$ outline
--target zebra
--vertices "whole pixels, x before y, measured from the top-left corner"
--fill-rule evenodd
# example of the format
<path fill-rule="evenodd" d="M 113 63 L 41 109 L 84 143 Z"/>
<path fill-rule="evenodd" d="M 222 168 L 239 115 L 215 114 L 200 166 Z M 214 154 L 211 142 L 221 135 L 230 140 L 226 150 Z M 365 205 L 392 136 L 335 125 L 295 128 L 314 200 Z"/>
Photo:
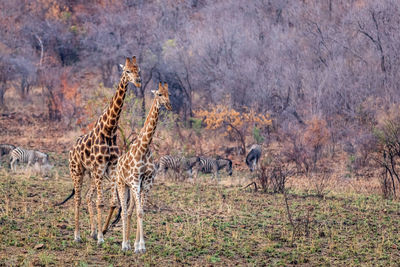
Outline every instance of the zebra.
<path fill-rule="evenodd" d="M 176 174 L 180 175 L 184 171 L 188 172 L 190 177 L 192 176 L 192 169 L 195 164 L 200 161 L 200 158 L 196 156 L 187 158 L 183 157 L 175 157 L 170 155 L 166 155 L 162 157 L 161 157 L 158 165 L 158 172 L 162 173 L 164 179 L 166 174 L 166 173 L 169 169 L 173 170 Z"/>
<path fill-rule="evenodd" d="M 249 167 L 251 172 L 252 172 L 257 169 L 259 158 L 260 160 L 261 154 L 261 146 L 257 144 L 253 144 L 251 147 L 249 152 L 246 157 L 246 163 Z"/>
<path fill-rule="evenodd" d="M 39 151 L 33 150 L 28 150 L 18 147 L 13 150 L 12 150 L 10 154 L 11 160 L 11 170 L 16 171 L 16 164 L 19 162 L 24 163 L 28 163 L 27 167 L 37 162 L 41 165 L 49 164 L 48 163 L 48 155 L 45 153 Z"/>
<path fill-rule="evenodd" d="M 10 152 L 16 148 L 14 145 L 8 144 L 0 144 L 0 159 L 5 155 L 9 154 Z"/>
<path fill-rule="evenodd" d="M 225 168 L 229 176 L 233 175 L 232 174 L 232 162 L 231 160 L 218 157 L 215 160 L 214 158 L 200 157 L 200 161 L 196 164 L 195 169 L 195 176 L 197 180 L 197 177 L 199 172 L 208 173 L 212 173 L 212 178 L 216 178 L 219 182 L 220 180 L 218 176 L 218 171 L 224 168 Z"/>

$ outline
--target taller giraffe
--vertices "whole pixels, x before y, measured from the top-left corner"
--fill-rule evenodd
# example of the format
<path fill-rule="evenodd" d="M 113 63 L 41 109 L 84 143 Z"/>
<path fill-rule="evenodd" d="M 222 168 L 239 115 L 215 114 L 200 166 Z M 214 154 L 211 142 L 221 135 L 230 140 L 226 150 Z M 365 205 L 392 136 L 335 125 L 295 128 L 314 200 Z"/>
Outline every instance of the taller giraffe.
<path fill-rule="evenodd" d="M 128 83 L 131 82 L 137 87 L 141 86 L 140 70 L 135 56 L 131 59 L 127 58 L 124 66 L 119 84 L 110 104 L 97 121 L 94 127 L 89 133 L 78 138 L 75 145 L 69 153 L 69 166 L 72 179 L 74 183 L 74 189 L 70 197 L 75 193 L 75 208 L 75 225 L 74 238 L 77 243 L 81 241 L 79 229 L 79 208 L 81 201 L 81 193 L 83 178 L 86 173 L 93 179 L 92 184 L 87 195 L 87 201 L 90 218 L 91 235 L 95 240 L 97 235 L 98 244 L 104 243 L 102 228 L 102 214 L 103 202 L 102 182 L 104 175 L 114 172 L 117 162 L 119 154 L 117 143 L 117 135 L 116 135 L 119 119 L 127 89 Z M 97 232 L 94 220 L 94 205 L 92 199 L 95 189 L 97 194 L 96 204 L 97 210 Z M 112 193 L 113 198 L 117 198 L 114 184 Z"/>
<path fill-rule="evenodd" d="M 169 100 L 168 85 L 160 83 L 157 91 L 153 91 L 155 97 L 152 105 L 144 125 L 135 141 L 131 146 L 128 152 L 119 158 L 116 171 L 116 175 L 118 186 L 118 193 L 120 197 L 122 212 L 123 235 L 122 250 L 126 251 L 131 248 L 129 240 L 131 216 L 135 204 L 137 215 L 137 231 L 135 245 L 135 252 L 140 253 L 145 252 L 145 244 L 143 234 L 143 208 L 146 197 L 152 185 L 155 173 L 155 167 L 153 163 L 152 154 L 149 148 L 157 125 L 160 108 L 164 105 L 167 110 L 173 110 Z M 135 201 L 131 200 L 127 211 L 127 203 L 128 189 L 133 194 Z"/>

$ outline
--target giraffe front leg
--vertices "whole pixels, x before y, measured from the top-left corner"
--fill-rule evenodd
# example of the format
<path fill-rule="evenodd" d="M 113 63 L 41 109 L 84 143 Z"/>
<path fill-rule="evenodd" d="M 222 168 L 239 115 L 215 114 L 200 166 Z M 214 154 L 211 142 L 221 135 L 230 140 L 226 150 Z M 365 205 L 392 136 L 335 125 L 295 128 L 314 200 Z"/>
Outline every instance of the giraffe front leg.
<path fill-rule="evenodd" d="M 135 245 L 135 253 L 139 253 L 144 252 L 142 249 L 140 242 L 141 241 L 142 227 L 143 212 L 141 204 L 141 191 L 140 193 L 141 188 L 141 184 L 140 182 L 136 185 L 132 185 L 133 190 L 132 191 L 136 207 L 137 225 L 137 230 L 134 247 Z M 131 212 L 131 214 L 133 210 L 132 208 Z"/>
<path fill-rule="evenodd" d="M 128 193 L 127 204 L 129 200 L 129 202 L 127 214 L 128 214 L 127 221 L 127 235 L 129 239 L 131 232 L 132 227 L 131 229 L 132 218 L 133 210 L 135 206 L 135 201 L 133 196 L 134 192 L 134 191 L 131 187 Z M 130 241 L 128 239 L 128 241 L 130 245 Z"/>
<path fill-rule="evenodd" d="M 126 185 L 122 183 L 118 183 L 118 192 L 120 199 L 121 210 L 122 224 L 123 241 L 122 242 L 122 251 L 127 251 L 131 249 L 131 247 L 129 241 L 129 237 L 127 234 L 127 194 L 128 194 Z"/>
<path fill-rule="evenodd" d="M 145 253 L 146 250 L 144 236 L 143 225 L 144 207 L 151 188 L 152 186 L 154 177 L 152 172 L 150 172 L 144 179 L 142 183 L 141 193 L 140 200 L 140 209 L 138 206 L 137 211 L 140 216 L 139 215 L 140 224 L 140 228 L 138 227 L 140 231 L 139 236 L 138 249 L 138 253 Z M 136 242 L 135 244 L 135 249 L 136 247 Z M 136 248 L 135 251 L 136 253 Z"/>
<path fill-rule="evenodd" d="M 136 203 L 137 211 L 136 209 L 137 221 L 137 230 L 135 242 L 135 253 L 144 253 L 145 251 L 145 246 L 143 236 L 143 209 L 140 203 L 141 202 L 139 198 L 139 201 L 136 201 L 137 205 Z"/>
<path fill-rule="evenodd" d="M 95 240 L 97 240 L 97 230 L 94 218 L 94 208 L 93 195 L 95 191 L 96 187 L 95 186 L 94 180 L 92 180 L 91 183 L 90 188 L 86 196 L 86 198 L 89 214 L 90 220 L 90 224 L 91 234 L 90 232 L 91 237 Z"/>

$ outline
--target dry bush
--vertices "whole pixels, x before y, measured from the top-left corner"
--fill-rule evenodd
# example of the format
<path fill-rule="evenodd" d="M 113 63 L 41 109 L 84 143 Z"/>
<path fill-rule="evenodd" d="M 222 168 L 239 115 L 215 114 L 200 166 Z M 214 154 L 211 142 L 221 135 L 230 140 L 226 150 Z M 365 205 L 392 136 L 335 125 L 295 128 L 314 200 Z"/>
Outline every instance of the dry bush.
<path fill-rule="evenodd" d="M 265 164 L 260 164 L 260 167 L 256 170 L 257 180 L 260 184 L 264 192 L 266 192 L 268 189 L 269 185 L 269 181 L 267 172 L 267 168 Z"/>
<path fill-rule="evenodd" d="M 383 172 L 380 180 L 381 192 L 384 198 L 389 199 L 395 197 L 395 185 L 393 181 L 393 178 L 392 180 L 390 176 L 389 178 L 388 172 L 387 170 L 383 171 Z"/>
<path fill-rule="evenodd" d="M 309 178 L 317 196 L 320 197 L 324 197 L 328 192 L 328 187 L 330 184 L 332 176 L 332 171 L 330 170 L 313 170 L 315 171 L 311 172 Z"/>
<path fill-rule="evenodd" d="M 310 205 L 305 209 L 307 209 L 306 214 L 305 216 L 297 216 L 295 219 L 293 216 L 289 206 L 288 199 L 286 191 L 283 191 L 285 205 L 288 218 L 289 222 L 292 227 L 291 241 L 292 245 L 297 237 L 304 235 L 304 236 L 309 237 L 310 235 L 310 229 L 311 223 L 313 220 L 313 215 L 314 207 Z"/>
<path fill-rule="evenodd" d="M 378 145 L 377 147 L 378 153 L 376 153 L 375 161 L 381 166 L 382 170 L 381 182 L 382 192 L 385 197 L 392 197 L 396 198 L 399 194 L 400 176 L 400 171 L 398 166 L 398 162 L 400 159 L 400 117 L 397 113 L 392 116 L 388 114 L 387 118 L 382 121 L 375 130 L 375 136 L 377 137 Z"/>
<path fill-rule="evenodd" d="M 316 117 L 306 122 L 306 127 L 300 126 L 287 125 L 281 129 L 281 136 L 282 134 L 284 144 L 282 154 L 288 162 L 292 162 L 296 164 L 297 172 L 301 172 L 308 174 L 316 168 L 318 163 L 323 158 L 323 152 L 329 141 L 329 133 L 326 122 L 325 120 Z"/>
<path fill-rule="evenodd" d="M 268 173 L 270 182 L 271 188 L 274 193 L 282 193 L 284 192 L 286 187 L 286 183 L 289 177 L 293 175 L 295 172 L 286 164 L 282 162 L 276 162 L 276 164 L 270 168 Z"/>
<path fill-rule="evenodd" d="M 372 155 L 373 156 L 377 149 L 377 139 L 371 131 L 367 129 L 358 128 L 351 134 L 354 138 L 354 142 L 347 141 L 344 145 L 343 149 L 348 155 L 349 165 L 348 167 L 358 175 L 363 174 L 371 167 L 371 160 L 373 159 Z"/>

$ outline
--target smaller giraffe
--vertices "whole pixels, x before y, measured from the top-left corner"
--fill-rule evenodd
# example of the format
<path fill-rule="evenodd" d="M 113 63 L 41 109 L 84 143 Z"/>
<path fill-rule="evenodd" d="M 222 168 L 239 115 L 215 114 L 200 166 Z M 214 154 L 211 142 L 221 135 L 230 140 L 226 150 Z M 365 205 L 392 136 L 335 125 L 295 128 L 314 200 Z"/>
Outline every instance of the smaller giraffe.
<path fill-rule="evenodd" d="M 147 195 L 153 183 L 154 177 L 156 173 L 151 151 L 149 147 L 156 129 L 160 108 L 164 105 L 167 110 L 173 110 L 169 100 L 168 85 L 159 83 L 158 91 L 153 91 L 155 97 L 152 106 L 146 119 L 145 123 L 138 136 L 127 153 L 121 156 L 118 161 L 116 173 L 118 188 L 118 193 L 120 198 L 122 211 L 123 236 L 122 249 L 124 251 L 131 249 L 129 238 L 130 232 L 130 223 L 134 205 L 136 206 L 137 224 L 137 231 L 135 245 L 135 253 L 145 253 L 145 243 L 143 233 L 143 209 Z M 131 200 L 127 210 L 127 199 L 129 193 L 133 195 L 135 202 Z"/>

